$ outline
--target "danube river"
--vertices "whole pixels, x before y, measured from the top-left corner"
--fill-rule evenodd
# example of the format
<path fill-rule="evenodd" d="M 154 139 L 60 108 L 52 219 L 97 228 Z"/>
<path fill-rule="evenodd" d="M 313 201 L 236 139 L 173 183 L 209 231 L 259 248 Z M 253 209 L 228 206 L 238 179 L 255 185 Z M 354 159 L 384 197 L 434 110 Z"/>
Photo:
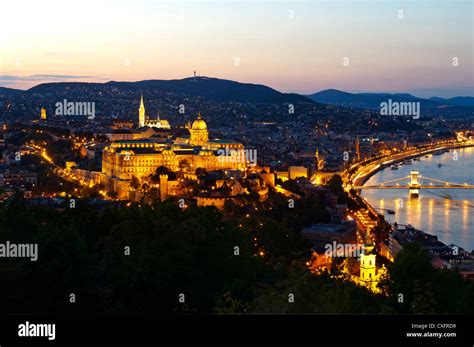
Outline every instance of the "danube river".
<path fill-rule="evenodd" d="M 401 224 L 410 224 L 416 228 L 437 236 L 439 240 L 447 244 L 453 243 L 469 251 L 474 250 L 474 189 L 421 189 L 419 198 L 410 198 L 408 190 L 396 189 L 368 189 L 362 191 L 362 194 L 375 209 L 390 209 L 396 212 L 392 215 L 383 210 L 379 212 L 385 213 L 385 217 L 388 222 L 397 222 Z M 411 170 L 418 170 L 421 176 L 456 183 L 466 183 L 474 186 L 474 147 L 461 149 L 452 150 L 441 155 L 432 155 L 420 157 L 418 161 L 414 161 L 410 164 L 402 164 L 398 170 L 393 170 L 389 167 L 374 174 L 365 184 L 371 185 L 408 176 Z"/>

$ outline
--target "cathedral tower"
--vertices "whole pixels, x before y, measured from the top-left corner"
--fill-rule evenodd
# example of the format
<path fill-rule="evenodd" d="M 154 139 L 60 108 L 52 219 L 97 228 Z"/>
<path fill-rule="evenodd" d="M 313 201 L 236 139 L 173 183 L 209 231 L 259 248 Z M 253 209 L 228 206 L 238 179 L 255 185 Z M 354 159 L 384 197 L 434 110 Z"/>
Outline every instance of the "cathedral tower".
<path fill-rule="evenodd" d="M 143 96 L 142 94 L 141 98 L 139 110 L 139 127 L 141 127 L 145 126 L 145 109 L 143 100 Z"/>

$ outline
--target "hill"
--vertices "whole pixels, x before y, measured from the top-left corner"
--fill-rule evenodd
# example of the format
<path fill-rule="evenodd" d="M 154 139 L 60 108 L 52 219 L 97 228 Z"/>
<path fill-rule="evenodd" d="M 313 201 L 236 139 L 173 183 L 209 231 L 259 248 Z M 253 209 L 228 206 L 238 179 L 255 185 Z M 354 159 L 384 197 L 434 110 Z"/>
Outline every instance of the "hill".
<path fill-rule="evenodd" d="M 423 108 L 435 108 L 441 105 L 433 100 L 429 100 L 418 98 L 410 94 L 404 93 L 391 94 L 389 93 L 350 93 L 332 89 L 328 89 L 314 94 L 308 95 L 308 98 L 320 103 L 327 104 L 331 104 L 348 107 L 374 109 L 380 109 L 380 104 L 383 102 L 387 102 L 389 98 L 394 102 L 420 102 Z"/>
<path fill-rule="evenodd" d="M 24 93 L 24 91 L 16 89 L 1 87 L 0 88 L 0 97 L 5 97 L 16 96 L 22 93 Z"/>
<path fill-rule="evenodd" d="M 381 103 L 386 102 L 390 99 L 393 102 L 419 102 L 421 113 L 425 115 L 433 116 L 437 116 L 441 115 L 449 117 L 465 117 L 472 118 L 474 115 L 474 98 L 470 97 L 457 97 L 449 99 L 437 98 L 435 97 L 428 99 L 419 98 L 407 93 L 351 93 L 332 89 L 328 89 L 306 96 L 319 103 L 362 109 L 380 110 Z"/>
<path fill-rule="evenodd" d="M 430 100 L 435 101 L 439 103 L 444 103 L 444 104 L 461 106 L 470 107 L 474 107 L 474 97 L 463 97 L 459 96 L 461 97 L 455 97 L 447 99 L 437 97 L 433 97 L 428 100 Z"/>
<path fill-rule="evenodd" d="M 98 91 L 105 91 L 117 88 L 124 91 L 135 92 L 140 93 L 151 90 L 158 90 L 164 92 L 201 96 L 210 100 L 228 102 L 269 103 L 291 103 L 300 102 L 313 103 L 313 101 L 301 95 L 295 94 L 282 93 L 264 85 L 245 83 L 222 79 L 205 77 L 190 78 L 171 80 L 147 80 L 135 82 L 122 82 L 112 81 L 105 83 L 62 82 L 58 83 L 44 83 L 29 89 L 28 93 L 42 94 L 68 91 L 72 93 L 76 92 L 83 88 L 94 89 Z"/>

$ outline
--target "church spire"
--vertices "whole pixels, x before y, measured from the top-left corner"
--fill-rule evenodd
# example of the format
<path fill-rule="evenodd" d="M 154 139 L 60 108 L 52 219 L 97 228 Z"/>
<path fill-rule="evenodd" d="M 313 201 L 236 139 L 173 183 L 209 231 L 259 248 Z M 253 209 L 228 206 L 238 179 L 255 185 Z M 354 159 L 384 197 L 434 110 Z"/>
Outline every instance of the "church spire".
<path fill-rule="evenodd" d="M 145 110 L 143 98 L 143 95 L 141 95 L 140 105 L 139 110 L 139 127 L 141 127 L 145 126 Z"/>

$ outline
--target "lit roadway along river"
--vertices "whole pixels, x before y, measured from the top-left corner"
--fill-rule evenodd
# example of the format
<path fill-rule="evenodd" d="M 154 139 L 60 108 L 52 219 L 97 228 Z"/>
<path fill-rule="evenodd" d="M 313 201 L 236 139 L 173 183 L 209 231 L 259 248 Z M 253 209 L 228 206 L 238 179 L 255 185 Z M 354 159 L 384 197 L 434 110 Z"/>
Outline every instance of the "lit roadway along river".
<path fill-rule="evenodd" d="M 401 224 L 411 224 L 416 228 L 437 236 L 439 240 L 447 244 L 453 243 L 469 251 L 474 250 L 474 189 L 435 189 L 431 190 L 421 188 L 419 198 L 410 198 L 408 190 L 398 189 L 370 189 L 362 190 L 362 194 L 374 208 L 391 209 L 395 211 L 395 215 L 389 215 L 383 209 L 379 212 L 385 213 L 385 217 L 388 222 L 397 222 Z M 474 186 L 474 147 L 470 147 L 458 150 L 458 160 L 453 160 L 455 156 L 453 151 L 439 155 L 432 155 L 420 157 L 420 161 L 414 161 L 410 164 L 404 164 L 397 170 L 391 170 L 390 166 L 378 172 L 367 181 L 367 186 L 403 177 L 408 176 L 411 170 L 418 170 L 421 176 L 457 183 L 466 183 Z M 404 203 L 397 202 L 398 199 L 402 199 Z"/>

